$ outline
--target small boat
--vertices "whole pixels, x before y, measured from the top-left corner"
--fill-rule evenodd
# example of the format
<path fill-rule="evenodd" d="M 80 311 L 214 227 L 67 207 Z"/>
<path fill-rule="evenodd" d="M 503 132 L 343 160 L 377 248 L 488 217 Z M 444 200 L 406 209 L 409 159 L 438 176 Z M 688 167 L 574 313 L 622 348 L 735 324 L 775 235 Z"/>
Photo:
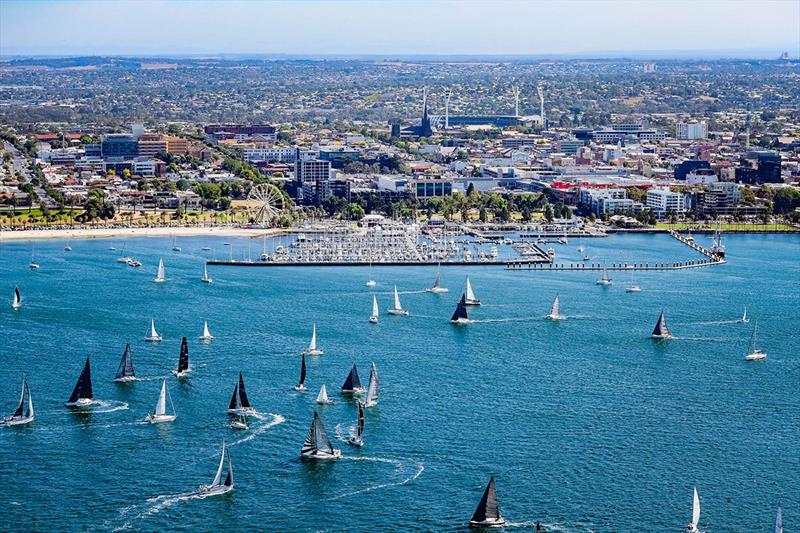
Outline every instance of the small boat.
<path fill-rule="evenodd" d="M 722 242 L 722 238 L 721 233 L 719 228 L 715 231 L 710 250 L 711 253 L 719 257 L 725 257 L 725 247 Z"/>
<path fill-rule="evenodd" d="M 582 261 L 590 261 L 591 259 L 588 255 L 584 255 L 582 259 Z"/>
<path fill-rule="evenodd" d="M 664 311 L 662 310 L 652 333 L 651 336 L 654 339 L 662 340 L 674 338 L 667 326 L 665 318 Z"/>
<path fill-rule="evenodd" d="M 204 271 L 203 276 L 200 280 L 205 283 L 209 283 L 209 284 L 213 282 L 213 279 L 209 276 L 207 268 L 207 265 L 204 264 Z"/>
<path fill-rule="evenodd" d="M 176 239 L 173 235 L 172 244 L 172 250 L 178 252 L 179 252 L 182 250 L 180 246 L 178 246 L 176 242 Z"/>
<path fill-rule="evenodd" d="M 71 252 L 73 249 L 70 243 L 70 241 L 68 241 L 68 242 L 64 247 L 64 251 Z"/>
<path fill-rule="evenodd" d="M 180 350 L 178 366 L 172 373 L 177 377 L 184 377 L 187 373 L 191 371 L 189 364 L 188 344 L 186 336 L 182 337 Z"/>
<path fill-rule="evenodd" d="M 480 306 L 481 304 L 480 300 L 477 299 L 473 291 L 469 277 L 468 276 L 466 281 L 465 300 L 465 305 L 470 306 Z"/>
<path fill-rule="evenodd" d="M 238 417 L 233 419 L 229 424 L 229 428 L 236 430 L 245 430 L 249 429 L 246 416 L 245 414 L 240 414 Z"/>
<path fill-rule="evenodd" d="M 255 409 L 251 405 L 245 389 L 242 372 L 239 372 L 239 379 L 234 389 L 233 394 L 229 403 L 228 412 L 235 414 L 251 414 L 255 413 Z"/>
<path fill-rule="evenodd" d="M 642 291 L 641 287 L 637 284 L 634 283 L 627 286 L 625 290 L 629 293 L 640 292 Z"/>
<path fill-rule="evenodd" d="M 174 421 L 176 418 L 176 414 L 173 406 L 170 394 L 169 398 L 170 406 L 172 409 L 172 414 L 167 414 L 166 403 L 168 392 L 166 388 L 166 380 L 162 379 L 162 385 L 158 401 L 154 412 L 148 414 L 144 420 L 152 424 L 170 422 Z"/>
<path fill-rule="evenodd" d="M 324 354 L 324 351 L 318 348 L 317 345 L 316 326 L 314 323 L 312 330 L 312 336 L 311 340 L 307 349 L 302 352 L 302 355 L 316 356 L 320 356 Z"/>
<path fill-rule="evenodd" d="M 132 260 L 132 258 L 128 256 L 124 256 L 117 258 L 116 262 L 121 263 L 129 264 Z"/>
<path fill-rule="evenodd" d="M 377 369 L 375 363 L 372 362 L 368 387 L 364 405 L 368 408 L 377 405 L 379 398 L 378 387 L 379 385 Z"/>
<path fill-rule="evenodd" d="M 604 266 L 602 277 L 595 283 L 598 285 L 608 286 L 612 284 L 612 280 L 608 275 L 607 269 Z"/>
<path fill-rule="evenodd" d="M 782 510 L 783 509 L 779 508 L 777 509 L 776 518 L 774 532 L 775 533 L 783 533 L 782 516 Z"/>
<path fill-rule="evenodd" d="M 338 459 L 341 455 L 341 450 L 333 448 L 333 447 L 318 413 L 314 411 L 312 422 L 301 451 L 301 459 L 322 460 Z"/>
<path fill-rule="evenodd" d="M 305 391 L 306 389 L 304 384 L 306 376 L 307 368 L 306 370 L 305 354 L 301 354 L 301 366 L 299 382 L 293 387 L 297 391 Z"/>
<path fill-rule="evenodd" d="M 142 263 L 139 261 L 134 259 L 130 259 L 129 263 L 128 261 L 129 266 L 131 266 L 137 268 L 142 266 Z"/>
<path fill-rule="evenodd" d="M 93 393 L 91 377 L 90 360 L 88 356 L 87 356 L 84 367 L 69 399 L 65 405 L 71 407 L 78 407 L 90 405 L 93 401 Z"/>
<path fill-rule="evenodd" d="M 30 270 L 35 270 L 40 268 L 40 266 L 35 260 L 35 248 L 32 248 L 31 259 L 29 265 Z"/>
<path fill-rule="evenodd" d="M 204 321 L 204 325 L 203 334 L 198 338 L 201 340 L 207 342 L 211 341 L 214 337 L 211 334 L 208 327 L 207 321 Z"/>
<path fill-rule="evenodd" d="M 372 277 L 372 263 L 370 260 L 369 271 L 369 277 L 367 283 L 366 281 L 366 286 L 369 287 L 374 287 L 378 284 L 377 283 Z"/>
<path fill-rule="evenodd" d="M 560 300 L 558 294 L 555 297 L 551 307 L 550 313 L 545 317 L 551 320 L 561 320 L 565 318 L 564 316 L 560 314 Z"/>
<path fill-rule="evenodd" d="M 751 338 L 750 345 L 750 349 L 749 353 L 745 357 L 745 361 L 753 361 L 762 360 L 766 359 L 767 355 L 765 351 L 760 348 L 756 347 L 757 337 L 757 322 L 754 326 L 753 331 Z"/>
<path fill-rule="evenodd" d="M 163 259 L 160 259 L 156 276 L 153 281 L 157 283 L 162 283 L 166 281 L 165 274 L 165 270 L 164 266 Z"/>
<path fill-rule="evenodd" d="M 694 487 L 693 502 L 692 520 L 686 527 L 684 531 L 687 533 L 699 533 L 698 525 L 700 517 L 700 502 L 698 492 L 696 487 Z"/>
<path fill-rule="evenodd" d="M 372 314 L 369 319 L 370 322 L 374 324 L 378 323 L 379 319 L 379 310 L 376 296 L 374 294 L 373 297 L 373 301 Z"/>
<path fill-rule="evenodd" d="M 116 251 L 117 248 L 112 243 L 107 249 L 110 251 Z"/>
<path fill-rule="evenodd" d="M 395 284 L 394 291 L 394 307 L 389 309 L 388 312 L 389 314 L 401 316 L 408 316 L 409 312 L 402 308 L 400 301 L 399 296 L 396 285 Z"/>
<path fill-rule="evenodd" d="M 162 338 L 158 333 L 154 325 L 154 319 L 151 318 L 151 327 L 150 334 L 144 338 L 144 340 L 152 342 L 158 342 L 162 340 Z"/>
<path fill-rule="evenodd" d="M 22 304 L 21 294 L 18 287 L 15 287 L 14 291 L 14 295 L 12 303 L 12 309 L 17 310 L 21 308 Z"/>
<path fill-rule="evenodd" d="M 210 251 L 211 249 L 212 248 L 208 246 L 204 246 L 200 249 L 203 251 Z"/>
<path fill-rule="evenodd" d="M 334 400 L 329 398 L 327 394 L 326 386 L 323 384 L 318 395 L 316 399 L 316 403 L 322 405 L 330 405 L 334 403 Z"/>
<path fill-rule="evenodd" d="M 130 344 L 128 343 L 125 347 L 114 381 L 117 382 L 128 382 L 136 380 L 134 369 L 132 363 Z"/>
<path fill-rule="evenodd" d="M 425 289 L 426 292 L 433 293 L 445 293 L 450 290 L 441 286 L 441 278 L 440 271 L 437 271 L 437 275 L 433 286 Z"/>
<path fill-rule="evenodd" d="M 359 447 L 363 446 L 364 412 L 364 408 L 363 404 L 359 401 L 357 401 L 357 407 L 358 411 L 357 420 L 357 431 L 356 435 L 352 435 L 348 440 L 347 443 L 352 446 Z"/>
<path fill-rule="evenodd" d="M 451 316 L 450 323 L 460 325 L 465 325 L 471 322 L 468 317 L 466 299 L 466 295 L 462 293 L 462 296 L 458 302 L 456 309 L 453 315 Z"/>
<path fill-rule="evenodd" d="M 14 426 L 27 424 L 33 421 L 35 417 L 34 409 L 31 392 L 25 375 L 23 373 L 22 381 L 22 385 L 19 402 L 15 411 L 12 415 L 4 417 L 0 422 L 0 427 L 7 426 Z M 25 399 L 27 395 L 27 409 L 25 409 Z"/>
<path fill-rule="evenodd" d="M 355 362 L 341 388 L 341 394 L 361 394 L 365 392 L 364 388 L 361 384 Z"/>
<path fill-rule="evenodd" d="M 234 487 L 234 480 L 232 462 L 230 455 L 224 440 L 223 441 L 220 462 L 214 479 L 211 484 L 198 486 L 198 493 L 204 496 L 212 496 L 221 495 L 230 492 Z M 226 458 L 228 463 L 228 467 L 227 474 L 224 481 L 222 479 L 222 474 Z"/>
<path fill-rule="evenodd" d="M 484 528 L 495 527 L 499 527 L 505 524 L 505 521 L 501 515 L 497 499 L 495 481 L 493 477 L 491 477 L 479 503 L 469 522 L 470 527 Z"/>
<path fill-rule="evenodd" d="M 741 320 L 740 318 L 740 322 L 746 324 L 750 321 L 747 314 L 747 308 L 748 307 L 744 306 L 744 310 Z"/>

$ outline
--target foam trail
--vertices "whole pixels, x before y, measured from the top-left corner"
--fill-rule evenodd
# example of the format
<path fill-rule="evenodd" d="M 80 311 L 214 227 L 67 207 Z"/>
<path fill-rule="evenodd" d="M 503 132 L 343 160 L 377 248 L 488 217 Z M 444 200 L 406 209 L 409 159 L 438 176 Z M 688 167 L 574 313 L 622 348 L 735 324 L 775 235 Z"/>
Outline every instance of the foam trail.
<path fill-rule="evenodd" d="M 506 318 L 490 319 L 486 319 L 472 320 L 473 323 L 498 323 L 503 322 L 526 321 L 533 321 L 544 320 L 544 317 L 540 316 L 535 317 L 514 317 Z"/>
<path fill-rule="evenodd" d="M 166 375 L 156 376 L 146 376 L 138 377 L 132 381 L 135 381 L 133 382 L 142 381 L 140 382 L 154 381 L 166 379 L 169 379 L 173 376 L 170 374 Z"/>
<path fill-rule="evenodd" d="M 204 499 L 207 495 L 196 492 L 184 492 L 184 493 L 161 495 L 149 499 L 145 501 L 146 508 L 120 526 L 112 531 L 121 531 L 129 529 L 133 527 L 133 521 L 145 518 L 155 514 L 179 502 L 194 499 Z M 120 510 L 120 515 L 124 516 L 141 506 L 132 505 Z"/>
<path fill-rule="evenodd" d="M 227 445 L 230 447 L 247 442 L 252 440 L 265 431 L 270 428 L 285 422 L 285 417 L 279 414 L 267 413 L 270 416 L 274 418 L 271 421 L 261 425 L 254 429 L 251 433 L 240 439 L 231 442 Z M 255 413 L 252 416 L 260 420 L 264 420 L 265 418 L 263 414 Z"/>
<path fill-rule="evenodd" d="M 350 441 L 344 435 L 342 431 L 342 424 L 340 423 L 335 426 L 335 432 L 336 438 L 340 441 L 344 443 L 348 443 Z M 351 425 L 347 430 L 349 435 L 352 437 L 355 433 L 355 425 Z"/>
<path fill-rule="evenodd" d="M 673 336 L 670 340 L 684 340 L 688 341 L 711 342 L 726 342 L 731 339 L 721 338 L 699 337 L 691 337 Z"/>
<path fill-rule="evenodd" d="M 370 492 L 381 489 L 404 485 L 417 479 L 423 472 L 426 469 L 422 463 L 415 461 L 410 461 L 415 464 L 416 470 L 412 475 L 398 481 L 380 484 L 372 486 L 352 492 L 346 493 L 330 498 L 330 500 L 336 500 L 351 496 Z M 403 460 L 375 457 L 353 457 L 343 456 L 341 459 L 345 460 L 379 462 L 395 465 L 395 474 L 403 471 L 404 464 L 406 464 L 411 460 Z"/>
<path fill-rule="evenodd" d="M 124 402 L 113 400 L 94 400 L 92 404 L 91 414 L 98 414 L 109 413 L 121 410 L 125 410 L 129 409 L 129 404 Z M 94 408 L 96 407 L 100 407 L 100 409 Z"/>
<path fill-rule="evenodd" d="M 736 320 L 732 320 L 710 321 L 706 321 L 690 322 L 686 324 L 710 325 L 717 325 L 740 324 L 744 324 L 740 318 Z"/>

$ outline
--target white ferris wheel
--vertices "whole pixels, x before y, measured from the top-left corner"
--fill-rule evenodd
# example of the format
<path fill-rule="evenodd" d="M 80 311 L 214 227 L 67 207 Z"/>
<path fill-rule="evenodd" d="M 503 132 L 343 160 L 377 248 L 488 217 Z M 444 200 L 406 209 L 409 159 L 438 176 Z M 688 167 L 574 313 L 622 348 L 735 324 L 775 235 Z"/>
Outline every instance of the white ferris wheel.
<path fill-rule="evenodd" d="M 248 195 L 247 200 L 249 208 L 248 211 L 254 222 L 258 224 L 268 224 L 272 221 L 284 210 L 285 206 L 284 197 L 282 193 L 275 185 L 269 184 L 260 184 L 252 188 Z"/>

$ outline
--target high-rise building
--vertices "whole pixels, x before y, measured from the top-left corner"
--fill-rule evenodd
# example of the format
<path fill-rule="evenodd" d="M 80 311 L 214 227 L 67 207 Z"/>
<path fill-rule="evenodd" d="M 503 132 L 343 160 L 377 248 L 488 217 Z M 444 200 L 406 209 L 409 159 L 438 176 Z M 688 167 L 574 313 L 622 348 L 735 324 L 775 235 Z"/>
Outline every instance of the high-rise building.
<path fill-rule="evenodd" d="M 133 136 L 125 134 L 111 134 L 104 137 L 101 142 L 101 153 L 103 158 L 113 157 L 132 158 L 138 156 L 138 142 Z"/>
<path fill-rule="evenodd" d="M 680 140 L 685 140 L 706 139 L 708 136 L 708 130 L 706 122 L 693 122 L 689 123 L 679 122 L 676 126 L 676 138 Z"/>
<path fill-rule="evenodd" d="M 683 193 L 671 191 L 668 187 L 654 187 L 647 192 L 646 199 L 646 206 L 659 218 L 664 218 L 671 213 L 679 214 L 685 212 L 685 202 Z"/>
<path fill-rule="evenodd" d="M 302 196 L 305 198 L 314 197 L 319 200 L 324 199 L 326 194 L 329 189 L 327 183 L 330 179 L 331 162 L 319 159 L 319 152 L 309 152 L 301 151 L 298 147 L 295 157 L 295 180 L 297 184 L 302 190 Z"/>

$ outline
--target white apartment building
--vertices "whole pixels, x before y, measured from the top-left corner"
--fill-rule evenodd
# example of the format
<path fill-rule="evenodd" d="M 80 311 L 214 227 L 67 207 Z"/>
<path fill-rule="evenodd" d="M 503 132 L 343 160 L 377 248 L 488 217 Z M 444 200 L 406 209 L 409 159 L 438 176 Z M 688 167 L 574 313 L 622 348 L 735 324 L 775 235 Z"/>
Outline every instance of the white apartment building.
<path fill-rule="evenodd" d="M 680 140 L 685 140 L 706 139 L 708 136 L 708 128 L 706 122 L 693 122 L 689 123 L 679 122 L 676 126 L 676 138 Z"/>
<path fill-rule="evenodd" d="M 245 161 L 253 163 L 258 162 L 295 162 L 296 150 L 294 147 L 272 147 L 270 148 L 247 148 L 243 150 L 243 156 Z"/>
<path fill-rule="evenodd" d="M 679 214 L 686 212 L 685 205 L 684 194 L 679 192 L 673 192 L 667 187 L 654 187 L 647 192 L 646 199 L 646 206 L 659 218 L 665 218 L 669 212 Z"/>

